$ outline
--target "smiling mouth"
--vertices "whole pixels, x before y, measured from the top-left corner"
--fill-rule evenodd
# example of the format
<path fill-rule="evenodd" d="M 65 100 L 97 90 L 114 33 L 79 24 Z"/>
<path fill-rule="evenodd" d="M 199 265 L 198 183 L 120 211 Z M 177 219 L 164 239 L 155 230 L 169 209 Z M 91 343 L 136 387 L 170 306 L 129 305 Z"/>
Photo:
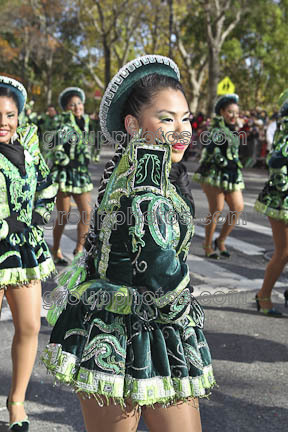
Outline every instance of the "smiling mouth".
<path fill-rule="evenodd" d="M 182 150 L 186 148 L 186 145 L 181 143 L 177 143 L 172 146 L 174 150 L 175 149 L 178 150 Z"/>

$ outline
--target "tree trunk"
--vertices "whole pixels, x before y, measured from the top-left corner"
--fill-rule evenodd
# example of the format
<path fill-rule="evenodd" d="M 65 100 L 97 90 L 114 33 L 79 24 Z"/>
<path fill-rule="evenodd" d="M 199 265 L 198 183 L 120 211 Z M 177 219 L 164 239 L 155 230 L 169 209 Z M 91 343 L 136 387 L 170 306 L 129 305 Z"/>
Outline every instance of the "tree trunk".
<path fill-rule="evenodd" d="M 209 46 L 209 58 L 208 62 L 209 68 L 209 73 L 208 92 L 209 90 L 208 99 L 208 103 L 207 112 L 208 116 L 212 116 L 214 111 L 214 108 L 217 96 L 217 86 L 219 81 L 220 69 L 219 55 L 219 51 L 217 47 Z"/>
<path fill-rule="evenodd" d="M 168 0 L 169 8 L 169 46 L 169 54 L 168 54 L 170 58 L 173 58 L 172 43 L 173 22 L 173 0 Z"/>
<path fill-rule="evenodd" d="M 194 87 L 193 92 L 193 98 L 190 103 L 190 109 L 191 113 L 196 114 L 198 110 L 199 101 L 200 95 L 200 85 L 198 89 Z"/>
<path fill-rule="evenodd" d="M 49 56 L 46 62 L 47 66 L 47 78 L 46 83 L 47 87 L 46 94 L 46 101 L 48 107 L 51 103 L 52 99 L 52 76 L 53 58 L 53 52 L 51 48 L 49 55 Z"/>
<path fill-rule="evenodd" d="M 103 45 L 105 64 L 105 87 L 107 87 L 111 79 L 111 52 L 109 44 L 107 42 L 106 37 L 103 37 Z"/>

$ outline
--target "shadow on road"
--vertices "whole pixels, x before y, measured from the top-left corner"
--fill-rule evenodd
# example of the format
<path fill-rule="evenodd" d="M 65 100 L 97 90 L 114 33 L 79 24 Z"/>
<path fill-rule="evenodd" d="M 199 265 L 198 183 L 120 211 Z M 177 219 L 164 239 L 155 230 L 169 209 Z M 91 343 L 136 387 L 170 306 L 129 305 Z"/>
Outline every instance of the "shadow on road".
<path fill-rule="evenodd" d="M 258 337 L 233 333 L 214 333 L 206 330 L 205 335 L 209 343 L 213 360 L 224 360 L 244 363 L 263 362 L 268 363 L 283 362 L 287 362 L 287 343 L 280 343 Z"/>
<path fill-rule="evenodd" d="M 287 432 L 287 427 L 288 409 L 273 406 L 273 401 L 271 401 L 271 405 L 259 404 L 245 398 L 239 398 L 230 396 L 214 389 L 210 400 L 201 401 L 201 414 L 203 431 L 208 432 L 254 432 L 258 431 L 265 432 Z"/>

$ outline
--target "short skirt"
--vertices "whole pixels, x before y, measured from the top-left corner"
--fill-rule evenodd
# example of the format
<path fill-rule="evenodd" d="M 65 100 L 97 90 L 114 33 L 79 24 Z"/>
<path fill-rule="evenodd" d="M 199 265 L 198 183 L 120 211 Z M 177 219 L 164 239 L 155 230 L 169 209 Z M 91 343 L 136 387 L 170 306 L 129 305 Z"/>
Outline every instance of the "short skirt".
<path fill-rule="evenodd" d="M 157 403 L 165 406 L 194 397 L 204 397 L 215 384 L 208 345 L 201 328 L 196 325 L 193 313 L 188 314 L 176 322 L 163 323 L 153 320 L 146 322 L 133 313 L 115 313 L 94 305 L 94 308 L 81 298 L 72 296 L 57 320 L 52 332 L 50 340 L 42 356 L 42 360 L 49 372 L 53 374 L 57 380 L 72 386 L 75 391 L 88 396 L 104 396 L 123 407 L 128 399 L 135 405 L 152 406 Z M 105 292 L 105 280 L 99 280 L 84 282 L 88 287 L 85 292 L 85 299 L 90 298 L 96 286 Z"/>
<path fill-rule="evenodd" d="M 193 180 L 201 184 L 208 184 L 215 187 L 222 189 L 225 191 L 230 192 L 238 190 L 241 190 L 245 188 L 242 171 L 240 168 L 231 169 L 225 168 L 220 167 L 214 164 L 202 163 L 193 176 Z"/>
<path fill-rule="evenodd" d="M 5 239 L 0 241 L 0 288 L 4 288 L 10 285 L 19 285 L 28 284 L 33 280 L 45 280 L 52 274 L 56 272 L 53 260 L 48 247 L 44 238 L 43 229 L 39 227 L 33 227 L 28 229 L 23 233 L 12 233 Z"/>
<path fill-rule="evenodd" d="M 276 188 L 271 181 L 267 181 L 263 189 L 260 193 L 255 203 L 254 208 L 256 211 L 274 219 L 281 220 L 288 224 L 288 190 L 282 191 Z"/>
<path fill-rule="evenodd" d="M 51 171 L 52 177 L 55 182 L 59 184 L 59 188 L 58 190 L 66 193 L 77 194 L 81 194 L 93 190 L 93 184 L 87 166 L 70 167 L 66 167 L 54 166 Z"/>

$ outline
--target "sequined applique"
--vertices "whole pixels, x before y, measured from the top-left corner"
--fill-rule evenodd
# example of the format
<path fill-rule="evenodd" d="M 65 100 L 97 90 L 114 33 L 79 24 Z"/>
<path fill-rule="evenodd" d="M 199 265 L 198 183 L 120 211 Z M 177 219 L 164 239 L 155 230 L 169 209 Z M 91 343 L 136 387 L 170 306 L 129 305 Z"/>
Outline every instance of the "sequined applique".
<path fill-rule="evenodd" d="M 117 374 L 123 373 L 125 364 L 124 361 L 126 356 L 126 352 L 121 346 L 120 342 L 115 336 L 111 335 L 100 334 L 94 337 L 90 342 L 85 345 L 83 352 L 82 358 L 82 362 L 86 362 L 93 357 L 96 364 L 99 368 L 105 371 L 110 371 Z"/>

